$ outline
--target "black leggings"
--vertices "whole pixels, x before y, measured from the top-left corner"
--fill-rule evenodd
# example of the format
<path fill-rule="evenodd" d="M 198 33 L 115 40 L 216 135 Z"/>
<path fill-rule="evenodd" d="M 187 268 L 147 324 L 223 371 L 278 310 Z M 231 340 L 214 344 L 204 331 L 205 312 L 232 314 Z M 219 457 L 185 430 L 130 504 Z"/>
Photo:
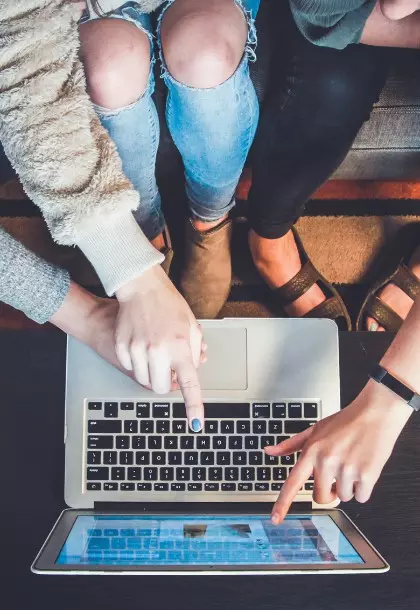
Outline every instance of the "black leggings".
<path fill-rule="evenodd" d="M 388 70 L 388 56 L 386 50 L 361 44 L 348 46 L 343 51 L 314 45 L 306 40 L 296 27 L 289 10 L 283 8 L 276 22 L 282 24 L 284 31 L 278 31 L 279 45 L 273 63 L 270 92 L 264 103 L 252 157 L 253 181 L 249 197 L 249 217 L 251 226 L 260 237 L 275 239 L 284 236 L 303 212 L 306 201 L 319 186 L 324 183 L 345 158 L 363 122 L 367 120 L 385 82 Z"/>

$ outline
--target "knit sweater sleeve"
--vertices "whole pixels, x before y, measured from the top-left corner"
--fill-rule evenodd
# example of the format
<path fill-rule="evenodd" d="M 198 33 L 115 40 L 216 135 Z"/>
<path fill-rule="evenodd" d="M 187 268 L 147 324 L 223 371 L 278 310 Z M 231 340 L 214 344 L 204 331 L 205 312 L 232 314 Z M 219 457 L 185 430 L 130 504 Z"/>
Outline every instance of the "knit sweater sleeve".
<path fill-rule="evenodd" d="M 107 292 L 111 294 L 123 284 L 163 260 L 163 256 L 153 248 L 134 220 L 132 212 L 139 204 L 138 195 L 122 171 L 121 162 L 114 145 L 100 124 L 87 94 L 83 68 L 78 58 L 79 46 L 77 19 L 80 14 L 75 4 L 66 0 L 0 0 L 0 140 L 28 195 L 40 208 L 53 236 L 59 243 L 79 245 L 94 266 Z"/>
<path fill-rule="evenodd" d="M 376 4 L 376 0 L 289 0 L 293 16 L 298 28 L 309 41 L 317 45 L 330 47 L 343 50 L 349 44 L 359 43 L 366 22 Z"/>

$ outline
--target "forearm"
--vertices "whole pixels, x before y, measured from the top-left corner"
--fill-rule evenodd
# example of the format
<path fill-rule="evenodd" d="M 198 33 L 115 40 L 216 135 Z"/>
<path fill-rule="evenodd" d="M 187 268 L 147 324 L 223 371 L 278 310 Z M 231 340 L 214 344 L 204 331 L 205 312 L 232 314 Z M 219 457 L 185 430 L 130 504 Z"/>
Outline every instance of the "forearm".
<path fill-rule="evenodd" d="M 420 49 L 420 11 L 418 10 L 409 15 L 397 20 L 391 19 L 385 15 L 383 9 L 379 0 L 378 0 L 364 27 L 360 42 L 369 45 L 375 46 L 398 47 L 415 48 Z"/>

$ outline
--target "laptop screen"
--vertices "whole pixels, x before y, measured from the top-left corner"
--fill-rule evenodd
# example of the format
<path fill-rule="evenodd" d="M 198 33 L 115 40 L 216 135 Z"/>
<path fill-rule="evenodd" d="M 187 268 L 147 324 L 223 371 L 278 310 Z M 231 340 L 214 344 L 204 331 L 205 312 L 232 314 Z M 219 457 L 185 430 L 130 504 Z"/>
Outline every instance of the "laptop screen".
<path fill-rule="evenodd" d="M 141 566 L 236 565 L 323 564 L 364 564 L 363 560 L 329 515 L 318 515 L 288 515 L 282 524 L 275 526 L 270 521 L 259 516 L 194 516 L 170 515 L 164 516 L 100 515 L 78 516 L 55 562 L 62 565 L 134 565 Z"/>

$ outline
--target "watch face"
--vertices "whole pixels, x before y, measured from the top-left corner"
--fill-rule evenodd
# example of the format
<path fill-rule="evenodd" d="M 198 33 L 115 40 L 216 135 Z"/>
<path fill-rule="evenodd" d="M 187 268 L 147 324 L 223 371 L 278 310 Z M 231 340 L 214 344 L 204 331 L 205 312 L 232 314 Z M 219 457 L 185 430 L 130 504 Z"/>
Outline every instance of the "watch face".
<path fill-rule="evenodd" d="M 406 386 L 391 375 L 388 372 L 383 379 L 382 383 L 385 385 L 404 400 L 408 403 L 416 394 Z"/>

